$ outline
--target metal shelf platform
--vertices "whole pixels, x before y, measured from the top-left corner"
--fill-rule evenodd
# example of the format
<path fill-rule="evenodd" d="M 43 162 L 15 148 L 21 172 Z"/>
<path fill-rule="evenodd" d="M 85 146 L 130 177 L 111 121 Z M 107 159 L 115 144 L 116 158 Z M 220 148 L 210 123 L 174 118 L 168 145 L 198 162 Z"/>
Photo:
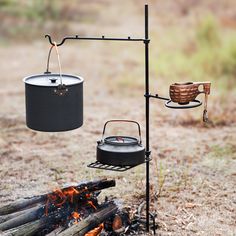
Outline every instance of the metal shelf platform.
<path fill-rule="evenodd" d="M 123 172 L 133 168 L 139 165 L 129 166 L 115 166 L 111 165 L 103 164 L 98 161 L 92 163 L 88 165 L 87 166 L 87 167 L 92 168 L 106 170 L 114 171 Z"/>

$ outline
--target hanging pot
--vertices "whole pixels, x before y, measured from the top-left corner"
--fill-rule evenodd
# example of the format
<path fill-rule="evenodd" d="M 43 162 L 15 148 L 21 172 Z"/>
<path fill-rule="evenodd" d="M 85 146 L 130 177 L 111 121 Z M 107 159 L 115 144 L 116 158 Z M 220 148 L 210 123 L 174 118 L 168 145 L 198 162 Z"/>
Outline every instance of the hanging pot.
<path fill-rule="evenodd" d="M 28 127 L 34 130 L 50 132 L 66 131 L 78 128 L 83 125 L 83 78 L 74 75 L 62 74 L 60 69 L 60 73 L 51 73 L 47 71 L 43 74 L 35 75 L 24 78 L 25 88 L 26 116 L 26 123 Z M 59 66 L 60 68 L 60 61 Z"/>
<path fill-rule="evenodd" d="M 142 146 L 141 135 L 140 125 L 135 121 L 127 120 L 110 120 L 105 123 L 103 131 L 102 140 L 98 141 L 97 150 L 97 159 L 100 163 L 105 164 L 116 166 L 134 166 L 143 163 L 145 160 L 145 148 Z M 105 138 L 104 139 L 105 133 L 106 125 L 112 122 L 128 122 L 137 124 L 139 133 L 139 141 L 137 138 L 129 136 L 109 136 Z"/>

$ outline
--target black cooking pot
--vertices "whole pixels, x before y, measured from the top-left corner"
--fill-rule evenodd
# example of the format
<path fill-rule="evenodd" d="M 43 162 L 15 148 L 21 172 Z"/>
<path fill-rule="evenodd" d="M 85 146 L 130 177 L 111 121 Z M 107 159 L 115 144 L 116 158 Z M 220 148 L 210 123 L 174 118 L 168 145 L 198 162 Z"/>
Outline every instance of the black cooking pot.
<path fill-rule="evenodd" d="M 110 120 L 105 123 L 103 131 L 102 140 L 98 141 L 97 150 L 97 161 L 98 161 L 103 164 L 111 165 L 116 166 L 134 166 L 143 163 L 145 160 L 145 148 L 142 146 L 141 135 L 140 125 L 135 121 L 127 120 Z M 109 136 L 105 138 L 104 138 L 106 126 L 109 122 L 129 122 L 137 124 L 139 133 L 139 141 L 137 138 L 128 136 Z"/>
<path fill-rule="evenodd" d="M 26 120 L 26 123 L 29 128 L 40 131 L 53 132 L 66 131 L 78 128 L 83 125 L 83 78 L 74 75 L 62 74 L 61 68 L 60 58 L 56 42 L 50 49 L 48 55 L 46 72 L 42 74 L 30 76 L 23 79 L 25 83 Z M 55 48 L 57 55 L 59 70 L 60 74 L 52 74 L 49 70 L 49 65 L 51 53 L 53 48 Z"/>
<path fill-rule="evenodd" d="M 28 127 L 34 130 L 52 132 L 65 131 L 74 129 L 80 127 L 83 123 L 83 78 L 74 75 L 46 73 L 44 74 L 35 75 L 24 78 L 25 86 L 26 117 L 26 123 Z"/>

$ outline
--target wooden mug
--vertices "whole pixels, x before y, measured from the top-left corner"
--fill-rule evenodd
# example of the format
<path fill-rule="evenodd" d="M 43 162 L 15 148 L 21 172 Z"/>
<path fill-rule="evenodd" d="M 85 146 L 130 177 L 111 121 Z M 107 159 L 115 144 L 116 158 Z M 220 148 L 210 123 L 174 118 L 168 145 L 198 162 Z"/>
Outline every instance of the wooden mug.
<path fill-rule="evenodd" d="M 185 83 L 175 83 L 171 85 L 170 84 L 169 93 L 170 97 L 172 101 L 177 103 L 181 105 L 187 104 L 192 101 L 201 93 L 207 94 L 208 95 L 210 94 L 210 90 L 211 82 L 187 82 Z M 199 86 L 201 85 L 203 86 L 203 90 L 201 91 L 199 90 Z"/>

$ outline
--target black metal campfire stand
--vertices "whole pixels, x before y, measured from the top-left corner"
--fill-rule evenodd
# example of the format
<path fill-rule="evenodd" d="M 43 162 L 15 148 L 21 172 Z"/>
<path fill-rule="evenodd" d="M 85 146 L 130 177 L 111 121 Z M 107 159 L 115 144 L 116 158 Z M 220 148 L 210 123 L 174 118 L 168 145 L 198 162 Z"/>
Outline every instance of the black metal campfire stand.
<path fill-rule="evenodd" d="M 170 99 L 165 97 L 161 97 L 157 94 L 152 96 L 149 92 L 149 45 L 150 41 L 149 36 L 148 10 L 148 6 L 146 3 L 145 8 L 145 38 L 131 38 L 130 36 L 126 38 L 122 38 L 104 37 L 106 36 L 98 37 L 81 37 L 77 35 L 73 36 L 64 37 L 61 42 L 56 45 L 60 46 L 64 44 L 66 40 L 89 40 L 112 41 L 118 41 L 139 42 L 143 42 L 145 46 L 145 95 L 144 93 L 145 100 L 145 104 L 146 126 L 146 147 L 145 152 L 146 174 L 146 229 L 149 233 L 150 220 L 150 216 L 154 223 L 155 221 L 155 214 L 150 213 L 150 168 L 151 154 L 149 138 L 150 122 L 150 118 L 149 114 L 150 110 L 150 98 L 154 98 L 163 100 L 170 101 Z M 87 166 L 94 168 L 97 168 L 109 170 L 120 171 L 124 171 L 133 167 L 129 166 L 113 166 L 103 165 L 100 163 L 95 162 Z M 202 103 L 197 100 L 193 100 L 194 104 L 190 104 L 186 106 L 168 106 L 168 103 L 165 105 L 170 108 L 182 109 L 196 107 L 201 105 Z M 55 45 L 52 40 L 50 35 L 44 35 L 48 39 L 51 45 Z M 155 235 L 155 223 L 153 225 Z"/>

